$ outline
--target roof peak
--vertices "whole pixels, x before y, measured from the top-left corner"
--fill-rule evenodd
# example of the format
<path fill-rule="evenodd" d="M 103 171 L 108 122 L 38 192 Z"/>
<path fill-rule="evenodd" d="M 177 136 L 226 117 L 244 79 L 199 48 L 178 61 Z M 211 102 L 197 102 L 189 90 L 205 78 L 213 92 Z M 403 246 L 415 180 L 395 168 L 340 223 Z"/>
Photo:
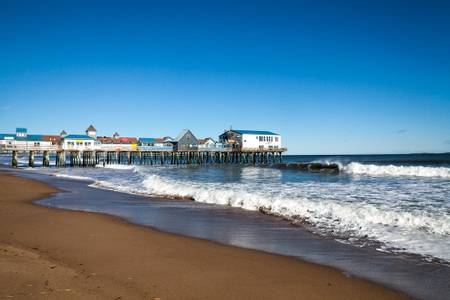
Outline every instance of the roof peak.
<path fill-rule="evenodd" d="M 87 131 L 97 131 L 95 127 L 91 124 L 86 130 Z"/>

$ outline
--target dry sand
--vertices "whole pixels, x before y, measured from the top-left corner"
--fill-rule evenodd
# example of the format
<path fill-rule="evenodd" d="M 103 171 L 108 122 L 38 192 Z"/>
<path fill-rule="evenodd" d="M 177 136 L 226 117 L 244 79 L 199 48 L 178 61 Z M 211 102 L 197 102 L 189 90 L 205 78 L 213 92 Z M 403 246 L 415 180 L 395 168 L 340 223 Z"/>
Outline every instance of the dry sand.
<path fill-rule="evenodd" d="M 32 201 L 44 197 L 56 191 L 43 183 L 0 173 L 0 299 L 299 299 L 400 299 L 406 296 L 369 282 L 345 276 L 338 270 L 301 261 L 296 259 L 222 245 L 207 241 L 179 236 L 128 223 L 120 219 L 98 214 L 60 210 L 33 205 Z"/>

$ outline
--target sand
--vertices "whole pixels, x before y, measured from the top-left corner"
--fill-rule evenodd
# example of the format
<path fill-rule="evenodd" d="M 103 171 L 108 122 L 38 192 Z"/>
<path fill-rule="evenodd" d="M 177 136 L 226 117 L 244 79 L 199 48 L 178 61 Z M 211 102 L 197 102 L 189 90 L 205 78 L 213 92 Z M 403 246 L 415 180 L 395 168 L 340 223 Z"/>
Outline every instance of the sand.
<path fill-rule="evenodd" d="M 121 219 L 99 214 L 61 210 L 35 205 L 31 202 L 58 191 L 42 183 L 0 172 L 0 299 L 300 299 L 402 299 L 406 296 L 373 283 L 345 275 L 338 270 L 301 261 L 297 259 L 223 245 L 208 241 L 180 236 L 128 223 Z"/>

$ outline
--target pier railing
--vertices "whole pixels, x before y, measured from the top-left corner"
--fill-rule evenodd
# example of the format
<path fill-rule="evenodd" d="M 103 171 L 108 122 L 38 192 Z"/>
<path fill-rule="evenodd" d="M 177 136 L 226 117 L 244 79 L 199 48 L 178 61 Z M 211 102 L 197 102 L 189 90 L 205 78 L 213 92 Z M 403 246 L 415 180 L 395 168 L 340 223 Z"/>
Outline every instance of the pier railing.
<path fill-rule="evenodd" d="M 250 153 L 257 152 L 286 152 L 287 150 L 287 148 L 241 148 L 243 149 L 238 149 L 238 151 L 243 152 L 252 152 Z"/>
<path fill-rule="evenodd" d="M 173 147 L 171 146 L 138 146 L 137 149 L 139 151 L 173 151 Z"/>
<path fill-rule="evenodd" d="M 220 152 L 227 152 L 232 151 L 231 147 L 200 147 L 199 146 L 198 151 L 202 152 L 200 151 Z"/>
<path fill-rule="evenodd" d="M 15 151 L 23 152 L 32 151 L 40 152 L 41 151 L 57 151 L 61 149 L 58 145 L 44 146 L 36 146 L 16 145 L 0 145 L 0 151 L 4 152 Z"/>

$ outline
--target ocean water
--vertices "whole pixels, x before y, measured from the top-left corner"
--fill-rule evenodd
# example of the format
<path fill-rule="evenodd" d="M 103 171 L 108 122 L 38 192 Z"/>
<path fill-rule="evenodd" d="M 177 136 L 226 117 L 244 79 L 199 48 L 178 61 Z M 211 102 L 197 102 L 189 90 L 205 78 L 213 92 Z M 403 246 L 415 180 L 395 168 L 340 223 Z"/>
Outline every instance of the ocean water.
<path fill-rule="evenodd" d="M 450 264 L 450 154 L 429 155 L 429 154 L 415 155 L 311 156 L 285 156 L 284 162 L 318 162 L 339 164 L 341 171 L 338 175 L 304 172 L 296 170 L 282 170 L 270 167 L 226 165 L 190 166 L 138 166 L 116 165 L 94 168 L 33 168 L 38 172 L 49 173 L 59 177 L 93 180 L 93 186 L 122 192 L 174 198 L 187 198 L 195 201 L 235 207 L 283 217 L 317 234 L 332 237 L 341 242 L 360 247 L 373 247 L 380 251 L 419 254 L 423 259 L 436 261 L 446 264 Z"/>

